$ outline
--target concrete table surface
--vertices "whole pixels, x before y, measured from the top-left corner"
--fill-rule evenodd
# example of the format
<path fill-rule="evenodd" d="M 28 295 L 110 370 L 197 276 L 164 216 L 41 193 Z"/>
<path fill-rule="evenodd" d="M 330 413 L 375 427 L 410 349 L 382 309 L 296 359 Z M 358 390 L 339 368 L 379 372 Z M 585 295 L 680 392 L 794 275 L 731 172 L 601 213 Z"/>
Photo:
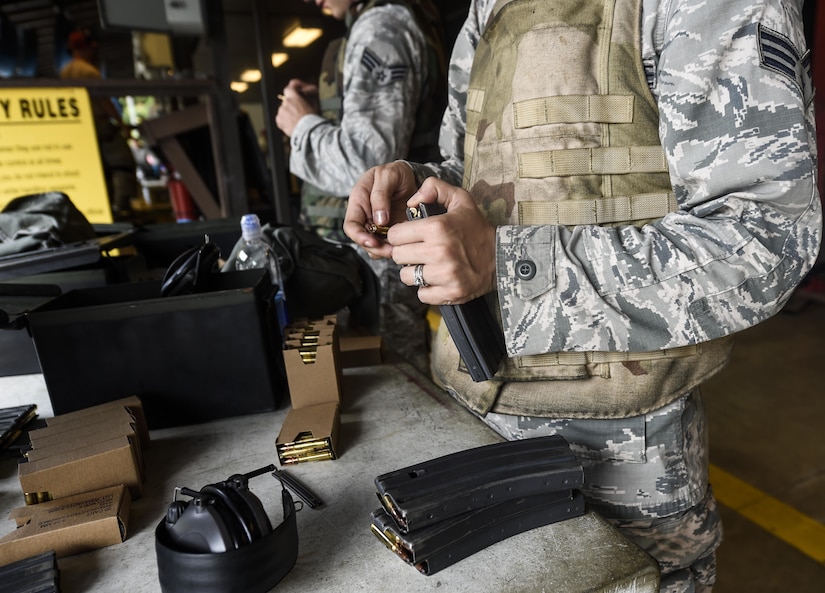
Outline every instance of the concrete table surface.
<path fill-rule="evenodd" d="M 297 513 L 300 552 L 295 566 L 274 590 L 283 593 L 303 592 L 474 592 L 518 593 L 569 592 L 641 593 L 658 591 L 658 572 L 655 562 L 597 515 L 589 511 L 583 516 L 537 529 L 507 539 L 429 577 L 423 575 L 391 552 L 370 531 L 370 512 L 380 506 L 372 481 L 377 475 L 438 456 L 502 440 L 496 434 L 407 364 L 386 365 L 345 370 L 338 460 L 298 464 L 285 468 L 325 501 L 317 510 L 306 506 Z M 204 424 L 155 430 L 145 455 L 147 479 L 143 498 L 133 501 L 125 543 L 58 560 L 63 593 L 128 591 L 132 593 L 160 592 L 154 544 L 154 529 L 163 516 L 176 487 L 200 488 L 238 473 L 246 473 L 276 462 L 275 441 L 287 410 L 285 405 L 279 411 L 220 420 Z M 52 415 L 42 376 L 0 377 L 0 407 L 37 402 L 41 416 Z M 14 460 L 3 458 L 0 467 L 0 518 L 5 519 L 10 509 L 24 504 Z M 281 521 L 280 484 L 268 474 L 251 479 L 249 489 L 261 499 L 274 525 Z M 12 531 L 14 524 L 10 520 L 0 521 L 0 536 Z"/>

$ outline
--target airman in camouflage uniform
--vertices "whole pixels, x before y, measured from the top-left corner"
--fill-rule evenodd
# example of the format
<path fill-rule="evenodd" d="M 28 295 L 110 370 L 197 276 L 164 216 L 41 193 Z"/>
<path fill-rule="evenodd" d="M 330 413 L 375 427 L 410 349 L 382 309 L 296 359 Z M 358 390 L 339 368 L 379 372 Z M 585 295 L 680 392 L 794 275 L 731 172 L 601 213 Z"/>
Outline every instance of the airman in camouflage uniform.
<path fill-rule="evenodd" d="M 440 135 L 441 164 L 394 163 L 368 171 L 351 192 L 344 232 L 375 257 L 390 257 L 399 264 L 424 264 L 416 278 L 413 265 L 401 269 L 401 278 L 428 304 L 461 303 L 485 294 L 500 317 L 508 355 L 493 380 L 473 383 L 463 369 L 444 327 L 433 342 L 433 378 L 506 439 L 563 434 L 584 464 L 587 503 L 659 560 L 662 592 L 709 591 L 715 580 L 714 552 L 723 534 L 708 478 L 707 430 L 699 385 L 724 366 L 731 348 L 729 337 L 777 313 L 815 261 L 821 238 L 821 208 L 815 181 L 816 153 L 809 56 L 805 50 L 800 1 L 732 0 L 710 7 L 698 0 L 473 0 L 451 58 L 449 100 Z M 404 223 L 403 206 L 437 200 L 448 208 L 444 216 Z M 367 222 L 392 225 L 385 243 L 364 230 Z"/>
<path fill-rule="evenodd" d="M 276 117 L 277 126 L 290 138 L 289 169 L 294 175 L 302 180 L 301 223 L 327 239 L 350 242 L 341 230 L 348 195 L 356 180 L 370 167 L 403 158 L 424 161 L 437 159 L 439 122 L 446 103 L 446 61 L 438 12 L 430 0 L 327 0 L 320 4 L 337 19 L 347 21 L 347 35 L 330 44 L 326 52 L 317 86 L 294 80 L 283 90 L 283 101 Z M 381 287 L 380 330 L 389 348 L 414 362 L 422 370 L 428 368 L 426 310 L 414 293 L 398 281 L 398 266 L 386 260 L 373 262 L 362 253 L 378 276 Z"/>

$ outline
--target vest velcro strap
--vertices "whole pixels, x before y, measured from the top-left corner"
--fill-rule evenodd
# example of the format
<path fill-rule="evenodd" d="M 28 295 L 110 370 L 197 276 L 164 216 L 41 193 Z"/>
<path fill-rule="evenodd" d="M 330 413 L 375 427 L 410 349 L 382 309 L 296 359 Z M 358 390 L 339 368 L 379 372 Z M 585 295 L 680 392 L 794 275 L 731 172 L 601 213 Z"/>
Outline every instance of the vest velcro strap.
<path fill-rule="evenodd" d="M 514 362 L 518 368 L 529 368 L 553 366 L 612 363 L 636 361 L 645 361 L 676 358 L 681 358 L 698 355 L 701 347 L 697 345 L 690 345 L 666 350 L 643 352 L 565 352 L 517 357 Z"/>
<path fill-rule="evenodd" d="M 466 144 L 465 151 L 465 160 L 472 159 L 475 152 L 476 143 L 475 142 L 476 135 L 468 131 L 465 132 L 465 136 L 468 140 Z"/>
<path fill-rule="evenodd" d="M 552 202 L 538 201 L 523 201 L 518 203 L 518 216 L 519 224 L 530 225 L 563 225 L 567 226 L 586 225 L 594 225 L 652 219 L 657 219 L 679 208 L 673 192 L 667 193 L 652 193 L 629 196 L 618 196 L 593 199 L 576 199 Z"/>
<path fill-rule="evenodd" d="M 662 146 L 633 146 L 629 147 L 610 147 L 554 150 L 523 153 L 518 156 L 519 178 L 543 178 L 557 176 L 566 176 L 600 174 L 658 173 L 668 171 L 667 163 Z"/>
<path fill-rule="evenodd" d="M 561 123 L 583 123 L 587 122 L 604 123 L 631 123 L 633 119 L 634 96 L 630 95 L 565 95 L 532 99 L 513 103 L 514 127 L 520 129 L 541 125 Z"/>
<path fill-rule="evenodd" d="M 469 112 L 475 112 L 480 113 L 483 106 L 485 95 L 485 91 L 481 89 L 474 89 L 472 88 L 467 90 L 467 96 L 465 108 Z"/>
<path fill-rule="evenodd" d="M 340 112 L 343 106 L 342 98 L 336 96 L 319 100 L 321 112 L 327 111 Z"/>

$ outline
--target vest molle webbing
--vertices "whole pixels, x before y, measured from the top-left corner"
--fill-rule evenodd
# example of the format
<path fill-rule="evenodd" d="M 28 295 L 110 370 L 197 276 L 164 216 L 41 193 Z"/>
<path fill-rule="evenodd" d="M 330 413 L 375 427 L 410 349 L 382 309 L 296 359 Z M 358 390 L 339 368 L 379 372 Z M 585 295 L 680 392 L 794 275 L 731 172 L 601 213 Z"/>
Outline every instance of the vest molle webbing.
<path fill-rule="evenodd" d="M 498 0 L 477 49 L 467 94 L 464 185 L 494 225 L 642 225 L 677 209 L 665 157 L 658 135 L 658 110 L 646 80 L 639 49 L 640 0 Z M 506 359 L 493 380 L 475 384 L 463 370 L 457 352 L 442 325 L 433 345 L 433 370 L 440 383 L 478 413 L 495 412 L 553 417 L 628 417 L 657 409 L 697 386 L 724 366 L 730 352 L 730 339 L 658 352 L 565 352 Z"/>

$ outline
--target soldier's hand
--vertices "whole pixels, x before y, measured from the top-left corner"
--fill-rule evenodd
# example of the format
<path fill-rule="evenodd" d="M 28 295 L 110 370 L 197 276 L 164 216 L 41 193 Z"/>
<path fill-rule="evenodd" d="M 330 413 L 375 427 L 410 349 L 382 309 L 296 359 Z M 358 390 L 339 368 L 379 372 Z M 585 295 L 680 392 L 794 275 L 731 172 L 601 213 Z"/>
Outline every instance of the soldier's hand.
<path fill-rule="evenodd" d="M 483 215 L 468 192 L 435 178 L 428 178 L 408 202 L 408 206 L 437 202 L 446 207 L 447 213 L 395 225 L 389 229 L 388 239 L 393 245 L 392 257 L 396 263 L 406 265 L 401 271 L 401 281 L 410 286 L 419 286 L 418 297 L 424 303 L 435 305 L 463 303 L 496 289 L 496 230 Z"/>
<path fill-rule="evenodd" d="M 302 94 L 297 84 L 292 84 L 298 81 L 291 81 L 283 90 L 281 98 L 281 104 L 276 114 L 275 122 L 277 126 L 287 137 L 291 137 L 299 121 L 305 116 L 311 114 L 317 114 L 319 110 Z"/>
<path fill-rule="evenodd" d="M 343 230 L 348 237 L 366 250 L 371 258 L 391 258 L 393 248 L 391 242 L 383 240 L 380 236 L 367 230 L 367 226 L 371 223 L 383 227 L 387 227 L 406 220 L 406 202 L 416 191 L 415 177 L 411 168 L 407 163 L 398 161 L 393 163 L 372 168 L 362 175 L 353 188 L 348 199 L 348 205 L 343 226 Z"/>
<path fill-rule="evenodd" d="M 291 79 L 287 86 L 296 90 L 311 106 L 314 112 L 320 113 L 320 109 L 319 90 L 318 85 L 296 79 Z"/>

